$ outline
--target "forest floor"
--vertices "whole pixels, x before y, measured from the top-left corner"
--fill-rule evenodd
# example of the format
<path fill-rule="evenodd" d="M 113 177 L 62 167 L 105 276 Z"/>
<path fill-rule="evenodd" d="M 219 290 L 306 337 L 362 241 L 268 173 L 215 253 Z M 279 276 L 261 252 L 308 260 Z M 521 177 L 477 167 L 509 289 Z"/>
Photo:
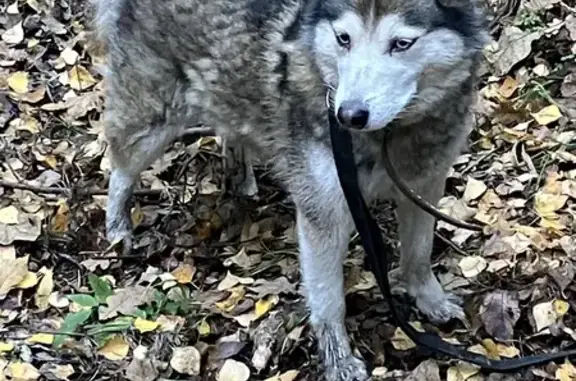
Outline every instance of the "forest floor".
<path fill-rule="evenodd" d="M 142 177 L 132 211 L 136 239 L 131 257 L 108 250 L 104 222 L 109 163 L 102 135 L 103 82 L 99 71 L 104 60 L 102 47 L 95 39 L 89 24 L 90 10 L 79 0 L 9 0 L 0 9 L 0 380 L 219 380 L 319 380 L 321 369 L 300 286 L 292 203 L 267 175 L 266 168 L 258 168 L 259 196 L 248 200 L 226 192 L 221 139 L 214 137 L 179 140 Z M 560 350 L 576 341 L 576 286 L 574 282 L 576 253 L 576 4 L 567 0 L 521 0 L 489 4 L 497 19 L 492 26 L 493 42 L 486 48 L 470 149 L 459 157 L 448 180 L 440 208 L 457 218 L 476 220 L 493 228 L 479 234 L 439 223 L 434 251 L 435 271 L 445 288 L 464 298 L 468 321 L 434 327 L 412 307 L 411 322 L 439 332 L 445 339 L 497 359 Z M 508 375 L 489 374 L 469 365 L 433 357 L 417 348 L 395 327 L 371 273 L 363 267 L 363 252 L 357 238 L 352 239 L 347 265 L 347 325 L 354 345 L 373 370 L 374 379 L 448 381 L 576 380 L 576 368 L 564 361 Z M 378 208 L 382 228 L 394 238 L 395 226 L 391 207 Z"/>

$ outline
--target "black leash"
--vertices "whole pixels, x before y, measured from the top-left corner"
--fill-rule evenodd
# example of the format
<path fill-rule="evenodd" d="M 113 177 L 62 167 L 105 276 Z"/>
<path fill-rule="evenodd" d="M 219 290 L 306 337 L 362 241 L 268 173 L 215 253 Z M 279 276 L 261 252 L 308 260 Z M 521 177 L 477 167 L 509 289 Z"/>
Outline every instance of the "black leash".
<path fill-rule="evenodd" d="M 445 355 L 477 365 L 487 370 L 502 372 L 509 372 L 518 370 L 522 368 L 543 364 L 555 360 L 576 356 L 576 349 L 555 353 L 530 356 L 522 358 L 501 360 L 492 360 L 485 356 L 473 353 L 444 341 L 439 335 L 431 332 L 419 332 L 410 325 L 407 318 L 397 308 L 392 294 L 388 276 L 389 267 L 388 254 L 393 252 L 391 245 L 385 244 L 378 226 L 371 215 L 359 188 L 357 170 L 353 154 L 352 140 L 349 131 L 340 127 L 333 112 L 329 111 L 329 124 L 332 147 L 339 180 L 357 230 L 376 279 L 385 299 L 388 300 L 393 319 L 397 326 L 401 328 L 412 341 L 418 345 L 426 348 L 435 353 Z"/>

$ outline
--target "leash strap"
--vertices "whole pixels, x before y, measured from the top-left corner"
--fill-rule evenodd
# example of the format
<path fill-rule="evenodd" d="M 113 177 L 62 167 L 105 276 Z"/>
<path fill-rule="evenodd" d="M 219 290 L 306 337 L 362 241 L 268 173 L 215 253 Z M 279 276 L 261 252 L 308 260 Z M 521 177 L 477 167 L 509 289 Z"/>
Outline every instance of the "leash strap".
<path fill-rule="evenodd" d="M 392 294 L 388 276 L 389 265 L 388 260 L 388 254 L 393 252 L 393 248 L 384 242 L 379 227 L 372 217 L 359 188 L 357 170 L 353 154 L 352 140 L 349 131 L 340 127 L 333 112 L 328 111 L 331 142 L 339 180 L 357 230 L 378 284 L 385 298 L 389 303 L 393 319 L 397 326 L 401 328 L 412 341 L 418 345 L 424 347 L 437 354 L 445 355 L 477 365 L 487 370 L 502 372 L 510 372 L 523 368 L 543 364 L 558 359 L 576 356 L 576 349 L 562 352 L 530 356 L 522 358 L 501 360 L 492 360 L 485 356 L 473 353 L 444 341 L 439 335 L 431 332 L 420 332 L 414 329 L 408 322 L 407 317 L 402 314 L 397 307 Z"/>

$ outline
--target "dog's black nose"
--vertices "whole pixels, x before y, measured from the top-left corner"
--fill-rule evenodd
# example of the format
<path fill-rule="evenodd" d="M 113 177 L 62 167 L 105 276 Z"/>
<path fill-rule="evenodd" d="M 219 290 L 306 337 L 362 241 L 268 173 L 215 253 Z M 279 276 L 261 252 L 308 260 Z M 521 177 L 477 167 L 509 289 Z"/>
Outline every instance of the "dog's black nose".
<path fill-rule="evenodd" d="M 361 129 L 365 128 L 368 123 L 369 117 L 369 112 L 365 104 L 361 102 L 355 101 L 346 101 L 341 104 L 338 110 L 337 115 L 338 121 L 344 126 L 345 126 L 357 129 Z"/>

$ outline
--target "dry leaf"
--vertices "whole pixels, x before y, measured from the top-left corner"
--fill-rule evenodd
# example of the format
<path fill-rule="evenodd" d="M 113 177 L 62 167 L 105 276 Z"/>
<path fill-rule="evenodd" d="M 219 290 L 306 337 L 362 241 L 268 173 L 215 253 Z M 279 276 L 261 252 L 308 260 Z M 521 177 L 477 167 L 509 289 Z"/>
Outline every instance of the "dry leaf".
<path fill-rule="evenodd" d="M 39 344 L 43 344 L 50 345 L 52 344 L 54 340 L 54 334 L 39 333 L 29 337 L 26 341 L 27 343 L 32 344 L 38 343 Z"/>
<path fill-rule="evenodd" d="M 138 285 L 137 286 L 115 290 L 114 295 L 108 297 L 106 301 L 109 307 L 100 306 L 99 311 L 99 319 L 104 320 L 116 317 L 120 313 L 127 315 L 134 315 L 138 306 L 150 302 L 154 299 L 154 290 L 150 288 Z"/>
<path fill-rule="evenodd" d="M 562 115 L 558 106 L 554 105 L 549 106 L 545 107 L 536 113 L 531 114 L 536 121 L 538 123 L 543 126 L 547 125 L 558 120 Z"/>
<path fill-rule="evenodd" d="M 23 23 L 19 22 L 11 28 L 5 31 L 1 36 L 2 40 L 8 44 L 18 44 L 24 40 L 24 36 Z"/>
<path fill-rule="evenodd" d="M 277 374 L 277 375 L 266 379 L 265 381 L 294 381 L 300 372 L 296 370 L 290 370 L 286 372 L 281 374 Z"/>
<path fill-rule="evenodd" d="M 138 317 L 134 322 L 134 326 L 139 332 L 144 333 L 153 331 L 161 325 L 157 322 L 143 319 Z"/>
<path fill-rule="evenodd" d="M 486 48 L 486 57 L 490 63 L 494 66 L 496 70 L 494 74 L 500 76 L 505 75 L 518 63 L 530 55 L 532 42 L 540 38 L 542 31 L 529 33 L 515 26 L 509 26 L 504 28 L 496 45 L 492 45 Z"/>
<path fill-rule="evenodd" d="M 493 337 L 499 340 L 512 340 L 514 332 L 514 327 L 520 316 L 519 302 L 516 296 L 510 292 L 502 290 L 497 290 L 485 296 L 479 312 L 480 318 L 487 332 Z"/>
<path fill-rule="evenodd" d="M 254 279 L 249 277 L 246 278 L 238 277 L 232 274 L 228 271 L 224 279 L 219 283 L 217 288 L 219 291 L 223 291 L 228 290 L 235 286 L 239 284 L 243 284 L 245 285 L 254 283 Z"/>
<path fill-rule="evenodd" d="M 49 308 L 49 298 L 52 293 L 54 288 L 53 275 L 53 270 L 45 269 L 44 274 L 40 282 L 35 295 L 35 302 L 39 310 L 43 311 Z"/>
<path fill-rule="evenodd" d="M 475 277 L 484 271 L 488 266 L 487 262 L 483 257 L 479 256 L 471 256 L 463 258 L 459 263 L 459 266 L 462 272 L 462 275 L 467 278 Z"/>
<path fill-rule="evenodd" d="M 0 300 L 2 300 L 10 290 L 22 282 L 26 277 L 28 273 L 28 256 L 17 258 L 11 257 L 11 255 L 4 255 L 0 257 L 2 261 L 2 266 L 0 266 Z"/>
<path fill-rule="evenodd" d="M 553 324 L 554 324 L 568 311 L 569 305 L 565 301 L 559 300 L 554 301 L 541 303 L 534 306 L 532 311 L 536 326 L 536 332 L 539 332 Z"/>
<path fill-rule="evenodd" d="M 19 213 L 18 209 L 14 206 L 11 205 L 0 209 L 0 223 L 5 224 L 17 224 L 18 222 Z"/>
<path fill-rule="evenodd" d="M 70 364 L 64 365 L 60 365 L 52 363 L 47 363 L 42 364 L 40 369 L 40 373 L 44 375 L 52 375 L 47 377 L 49 379 L 68 380 L 68 378 L 75 373 L 74 367 Z"/>
<path fill-rule="evenodd" d="M 191 283 L 196 270 L 195 267 L 190 264 L 182 264 L 177 268 L 170 273 L 174 276 L 174 277 L 178 283 L 182 284 L 186 284 Z"/>
<path fill-rule="evenodd" d="M 536 210 L 540 216 L 555 216 L 554 212 L 558 211 L 564 206 L 568 199 L 568 196 L 559 193 L 557 194 L 542 192 L 539 191 L 535 197 L 535 206 Z"/>
<path fill-rule="evenodd" d="M 505 98 L 510 98 L 518 88 L 519 86 L 518 82 L 513 78 L 509 76 L 507 76 L 504 81 L 503 83 L 498 90 L 499 93 Z"/>
<path fill-rule="evenodd" d="M 21 362 L 11 362 L 7 367 L 5 371 L 7 376 L 12 378 L 15 381 L 30 381 L 37 380 L 40 376 L 40 374 L 36 368 L 32 364 Z"/>
<path fill-rule="evenodd" d="M 412 349 L 416 347 L 416 345 L 406 334 L 400 327 L 397 327 L 394 332 L 394 334 L 391 340 L 393 347 L 397 350 L 404 351 Z M 422 331 L 421 323 L 417 322 L 413 323 L 409 323 L 417 330 Z"/>
<path fill-rule="evenodd" d="M 255 312 L 256 318 L 259 318 L 263 316 L 271 310 L 279 301 L 279 297 L 276 295 L 271 295 L 265 299 L 261 299 L 256 302 L 255 307 Z"/>
<path fill-rule="evenodd" d="M 97 82 L 87 69 L 80 65 L 75 65 L 68 71 L 69 83 L 70 87 L 77 91 L 85 90 L 91 87 L 97 83 Z"/>
<path fill-rule="evenodd" d="M 172 356 L 170 360 L 170 365 L 173 369 L 182 374 L 193 375 L 199 375 L 201 366 L 201 357 L 200 353 L 196 348 L 192 346 L 184 347 L 174 348 Z"/>
<path fill-rule="evenodd" d="M 133 351 L 133 359 L 126 369 L 126 378 L 131 381 L 154 381 L 158 377 L 159 373 L 155 366 L 153 362 L 148 356 L 148 348 L 144 346 L 140 345 Z"/>
<path fill-rule="evenodd" d="M 250 377 L 250 371 L 248 367 L 244 364 L 240 362 L 231 359 L 227 359 L 224 363 L 217 376 L 217 381 L 248 381 Z"/>
<path fill-rule="evenodd" d="M 28 271 L 23 280 L 16 286 L 17 288 L 26 289 L 36 286 L 38 283 L 38 278 L 36 274 L 32 272 Z"/>
<path fill-rule="evenodd" d="M 28 92 L 29 80 L 28 72 L 18 71 L 13 73 L 9 76 L 7 81 L 9 86 L 12 90 L 18 94 L 25 94 Z"/>
<path fill-rule="evenodd" d="M 196 328 L 197 328 L 198 332 L 201 336 L 205 336 L 210 334 L 211 330 L 210 324 L 205 320 L 207 319 L 202 319 L 200 323 L 198 324 Z"/>
<path fill-rule="evenodd" d="M 238 303 L 244 296 L 246 291 L 244 286 L 240 285 L 229 290 L 230 294 L 226 300 L 219 302 L 215 304 L 219 309 L 225 312 L 231 312 L 235 308 Z"/>
<path fill-rule="evenodd" d="M 0 342 L 0 352 L 11 352 L 13 349 L 14 351 L 14 344 L 10 343 L 2 342 Z"/>
<path fill-rule="evenodd" d="M 448 368 L 447 373 L 447 381 L 464 381 L 468 380 L 480 372 L 480 368 L 471 364 L 467 363 L 459 362 L 456 366 Z"/>
<path fill-rule="evenodd" d="M 99 349 L 97 353 L 103 356 L 112 361 L 119 361 L 123 359 L 128 355 L 129 351 L 129 345 L 123 337 L 119 336 L 115 336 L 106 342 L 106 343 L 103 347 Z"/>
<path fill-rule="evenodd" d="M 555 375 L 556 380 L 563 381 L 574 381 L 576 378 L 576 369 L 572 364 L 570 361 L 566 360 L 564 364 L 563 364 L 556 370 Z"/>

